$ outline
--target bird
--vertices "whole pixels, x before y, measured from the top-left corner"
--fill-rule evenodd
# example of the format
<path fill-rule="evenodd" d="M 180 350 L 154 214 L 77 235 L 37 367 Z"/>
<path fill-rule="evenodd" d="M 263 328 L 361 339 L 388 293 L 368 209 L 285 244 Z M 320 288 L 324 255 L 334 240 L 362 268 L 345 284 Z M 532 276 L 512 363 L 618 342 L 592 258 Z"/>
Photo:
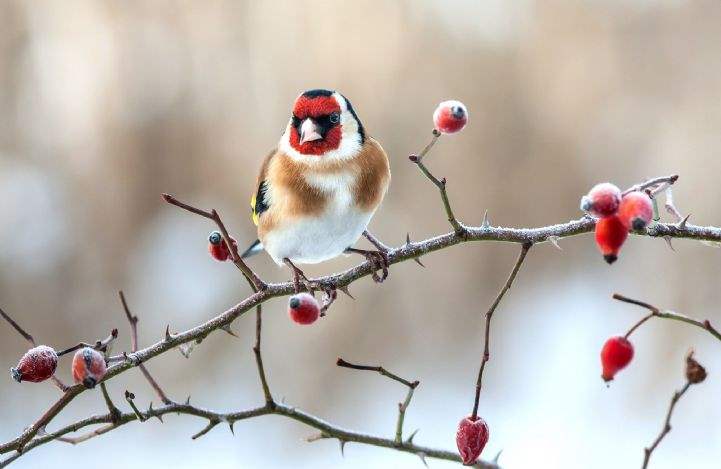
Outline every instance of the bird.
<path fill-rule="evenodd" d="M 380 284 L 388 275 L 387 248 L 367 231 L 368 224 L 383 200 L 391 180 L 390 166 L 387 154 L 377 140 L 369 136 L 349 100 L 337 91 L 322 89 L 313 89 L 301 93 L 294 102 L 290 118 L 276 147 L 263 160 L 251 200 L 252 218 L 257 228 L 258 239 L 240 256 L 244 258 L 265 250 L 279 267 L 285 265 L 291 269 L 296 293 L 300 290 L 301 282 L 311 292 L 314 286 L 296 264 L 314 264 L 323 262 L 344 254 L 359 253 L 374 265 L 373 279 Z M 352 247 L 364 235 L 378 250 L 365 250 Z"/>

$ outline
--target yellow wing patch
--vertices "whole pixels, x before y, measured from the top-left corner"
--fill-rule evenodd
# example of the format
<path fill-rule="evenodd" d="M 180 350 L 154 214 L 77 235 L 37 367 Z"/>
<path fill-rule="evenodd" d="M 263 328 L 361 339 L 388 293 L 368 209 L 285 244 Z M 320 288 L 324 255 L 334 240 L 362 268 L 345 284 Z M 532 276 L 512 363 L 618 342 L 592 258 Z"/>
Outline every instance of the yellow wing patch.
<path fill-rule="evenodd" d="M 252 211 L 252 219 L 255 225 L 258 226 L 259 222 L 259 216 L 256 212 L 256 195 L 251 196 L 251 201 L 250 203 Z"/>

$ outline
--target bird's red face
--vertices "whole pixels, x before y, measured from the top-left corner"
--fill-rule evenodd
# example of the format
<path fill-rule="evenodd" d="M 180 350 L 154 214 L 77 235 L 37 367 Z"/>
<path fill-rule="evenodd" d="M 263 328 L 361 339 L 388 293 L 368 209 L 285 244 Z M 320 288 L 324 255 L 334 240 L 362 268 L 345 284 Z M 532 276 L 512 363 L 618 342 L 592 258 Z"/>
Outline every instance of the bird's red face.
<path fill-rule="evenodd" d="M 297 99 L 294 106 L 289 137 L 289 143 L 297 151 L 302 154 L 320 156 L 330 151 L 338 149 L 342 141 L 341 108 L 334 95 L 311 94 L 305 93 Z"/>

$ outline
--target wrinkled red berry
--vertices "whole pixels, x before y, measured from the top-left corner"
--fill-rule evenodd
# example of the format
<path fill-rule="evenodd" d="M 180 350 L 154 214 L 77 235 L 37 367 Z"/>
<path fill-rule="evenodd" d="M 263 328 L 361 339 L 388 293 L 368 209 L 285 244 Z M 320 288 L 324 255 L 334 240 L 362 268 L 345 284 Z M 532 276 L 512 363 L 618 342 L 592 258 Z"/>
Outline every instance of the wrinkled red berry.
<path fill-rule="evenodd" d="M 450 134 L 458 132 L 464 128 L 468 120 L 468 112 L 464 104 L 456 100 L 448 100 L 440 103 L 434 112 L 433 118 L 435 129 L 444 134 Z"/>
<path fill-rule="evenodd" d="M 475 421 L 470 415 L 460 421 L 457 429 L 456 440 L 457 446 L 464 465 L 471 465 L 477 460 L 489 439 L 489 430 L 485 421 L 479 417 L 475 417 Z"/>
<path fill-rule="evenodd" d="M 106 372 L 107 368 L 104 356 L 98 351 L 88 346 L 77 351 L 73 357 L 72 368 L 72 372 L 75 383 L 81 383 L 87 388 L 92 388 L 102 379 Z"/>
<path fill-rule="evenodd" d="M 209 236 L 208 241 L 209 239 L 208 251 L 213 258 L 218 261 L 225 261 L 232 257 L 227 245 L 220 232 L 214 230 Z M 237 243 L 234 238 L 230 237 L 230 240 L 234 248 L 237 250 Z"/>
<path fill-rule="evenodd" d="M 632 360 L 634 353 L 633 345 L 623 336 L 616 336 L 608 339 L 605 343 L 601 351 L 602 375 L 603 380 L 607 382 L 613 380 L 616 373 L 627 366 Z"/>
<path fill-rule="evenodd" d="M 303 292 L 290 297 L 288 309 L 291 319 L 298 324 L 305 325 L 311 324 L 317 320 L 320 314 L 320 307 L 316 299 L 308 293 Z"/>
<path fill-rule="evenodd" d="M 651 199 L 647 194 L 639 191 L 634 191 L 623 196 L 618 212 L 619 218 L 625 223 L 627 227 L 631 227 L 635 230 L 643 230 L 652 219 L 653 215 L 653 208 Z"/>
<path fill-rule="evenodd" d="M 51 377 L 54 373 L 57 367 L 58 357 L 54 349 L 48 346 L 41 345 L 31 349 L 25 353 L 18 363 L 17 367 L 10 369 L 12 377 L 18 382 L 24 381 L 35 382 L 41 382 Z"/>
<path fill-rule="evenodd" d="M 593 187 L 586 196 L 581 199 L 581 209 L 594 215 L 600 218 L 611 216 L 618 211 L 622 196 L 619 188 L 611 183 L 600 183 Z"/>
<path fill-rule="evenodd" d="M 609 217 L 598 219 L 595 229 L 595 236 L 596 242 L 605 260 L 610 264 L 617 260 L 620 249 L 628 236 L 628 229 L 618 216 L 614 215 Z"/>

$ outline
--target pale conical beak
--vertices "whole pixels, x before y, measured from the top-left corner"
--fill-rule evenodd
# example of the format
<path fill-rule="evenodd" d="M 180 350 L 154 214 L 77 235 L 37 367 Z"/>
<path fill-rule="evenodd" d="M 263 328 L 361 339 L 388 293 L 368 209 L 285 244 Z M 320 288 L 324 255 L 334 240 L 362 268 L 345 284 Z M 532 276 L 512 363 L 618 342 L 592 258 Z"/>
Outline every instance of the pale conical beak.
<path fill-rule="evenodd" d="M 310 118 L 306 118 L 302 123 L 300 130 L 300 143 L 301 145 L 307 142 L 319 140 L 323 138 L 320 132 L 320 127 Z"/>

